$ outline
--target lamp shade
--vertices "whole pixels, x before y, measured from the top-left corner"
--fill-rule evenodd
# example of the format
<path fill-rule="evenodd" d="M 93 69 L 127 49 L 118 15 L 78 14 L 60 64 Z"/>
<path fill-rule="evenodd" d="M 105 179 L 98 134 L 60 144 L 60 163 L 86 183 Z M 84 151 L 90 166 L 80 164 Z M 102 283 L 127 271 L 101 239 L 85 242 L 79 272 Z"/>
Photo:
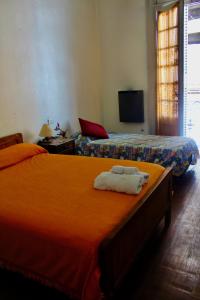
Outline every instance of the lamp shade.
<path fill-rule="evenodd" d="M 43 124 L 43 125 L 40 131 L 39 136 L 47 138 L 45 137 L 51 137 L 53 135 L 53 131 L 51 127 L 50 128 L 49 124 Z"/>

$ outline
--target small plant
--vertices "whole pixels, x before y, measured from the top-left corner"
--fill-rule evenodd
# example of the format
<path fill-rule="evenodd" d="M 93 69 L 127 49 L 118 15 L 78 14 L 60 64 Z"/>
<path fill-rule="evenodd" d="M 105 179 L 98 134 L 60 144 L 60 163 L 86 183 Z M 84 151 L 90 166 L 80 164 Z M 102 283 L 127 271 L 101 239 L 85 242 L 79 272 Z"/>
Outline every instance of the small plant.
<path fill-rule="evenodd" d="M 54 130 L 59 132 L 56 134 L 59 136 L 65 137 L 66 131 L 62 130 L 60 127 L 60 125 L 58 121 L 56 127 Z"/>

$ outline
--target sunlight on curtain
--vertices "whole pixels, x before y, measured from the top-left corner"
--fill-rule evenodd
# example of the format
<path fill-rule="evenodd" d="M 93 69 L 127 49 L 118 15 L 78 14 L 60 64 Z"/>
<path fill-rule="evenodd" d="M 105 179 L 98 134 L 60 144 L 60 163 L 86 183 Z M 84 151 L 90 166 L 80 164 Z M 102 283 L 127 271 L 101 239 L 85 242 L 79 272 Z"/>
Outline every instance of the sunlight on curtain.
<path fill-rule="evenodd" d="M 178 112 L 178 88 L 179 56 L 179 47 L 178 43 L 179 39 L 178 28 L 178 6 L 171 8 L 170 10 L 158 13 L 157 34 L 157 133 L 163 135 L 179 135 Z"/>

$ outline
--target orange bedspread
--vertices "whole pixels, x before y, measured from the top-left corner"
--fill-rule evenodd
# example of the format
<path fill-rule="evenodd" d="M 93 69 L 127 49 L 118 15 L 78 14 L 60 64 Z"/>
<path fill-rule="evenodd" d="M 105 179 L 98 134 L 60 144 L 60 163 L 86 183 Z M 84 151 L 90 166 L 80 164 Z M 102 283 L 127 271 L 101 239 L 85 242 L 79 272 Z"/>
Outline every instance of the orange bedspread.
<path fill-rule="evenodd" d="M 138 196 L 129 195 L 106 191 L 98 191 L 93 188 L 93 181 L 100 172 L 108 170 L 114 165 L 118 164 L 119 160 L 72 156 L 53 155 L 42 153 L 34 156 L 12 166 L 0 170 L 0 261 L 6 266 L 23 272 L 55 287 L 78 299 L 97 300 L 99 296 L 100 290 L 98 286 L 99 272 L 97 260 L 97 250 L 100 242 L 134 207 L 147 192 L 157 181 L 165 169 L 160 166 L 142 162 L 124 161 L 120 163 L 125 166 L 135 166 L 151 174 L 149 182 Z"/>

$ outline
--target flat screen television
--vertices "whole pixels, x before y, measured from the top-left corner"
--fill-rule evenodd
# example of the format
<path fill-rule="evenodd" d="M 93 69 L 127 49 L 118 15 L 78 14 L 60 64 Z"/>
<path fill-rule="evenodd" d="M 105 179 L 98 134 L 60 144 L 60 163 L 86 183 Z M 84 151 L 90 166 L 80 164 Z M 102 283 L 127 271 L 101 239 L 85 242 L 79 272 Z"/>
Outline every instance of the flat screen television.
<path fill-rule="evenodd" d="M 118 92 L 119 104 L 119 110 L 120 122 L 144 123 L 144 94 L 142 90 L 130 90 L 128 91 L 120 91 Z"/>

